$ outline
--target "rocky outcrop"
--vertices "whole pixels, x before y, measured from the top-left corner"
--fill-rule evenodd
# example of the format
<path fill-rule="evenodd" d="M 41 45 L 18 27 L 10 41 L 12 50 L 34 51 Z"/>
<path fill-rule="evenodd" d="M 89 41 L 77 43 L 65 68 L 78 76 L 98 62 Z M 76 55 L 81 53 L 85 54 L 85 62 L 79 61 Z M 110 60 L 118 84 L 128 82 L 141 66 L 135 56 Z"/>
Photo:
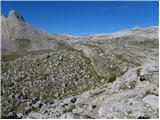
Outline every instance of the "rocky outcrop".
<path fill-rule="evenodd" d="M 31 25 L 27 24 L 24 19 L 20 14 L 13 10 L 12 9 L 9 13 L 9 14 L 7 17 L 1 16 L 1 28 L 2 26 L 1 34 L 2 34 L 1 38 L 2 46 L 2 52 L 7 52 L 24 51 L 28 51 L 39 50 L 43 49 L 50 48 L 50 45 L 48 41 L 46 40 L 51 37 L 50 36 L 49 34 L 43 31 L 37 30 L 39 29 L 34 29 Z"/>

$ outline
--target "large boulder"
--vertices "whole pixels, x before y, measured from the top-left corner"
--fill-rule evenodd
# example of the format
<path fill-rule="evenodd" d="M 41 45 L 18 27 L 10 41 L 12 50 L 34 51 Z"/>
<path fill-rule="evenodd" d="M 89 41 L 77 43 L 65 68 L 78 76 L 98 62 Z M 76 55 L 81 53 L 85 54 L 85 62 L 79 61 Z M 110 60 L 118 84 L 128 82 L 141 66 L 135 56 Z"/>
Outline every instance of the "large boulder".
<path fill-rule="evenodd" d="M 159 105 L 159 97 L 154 95 L 146 95 L 148 96 L 144 97 L 142 101 L 147 105 L 151 106 L 153 108 L 158 109 Z"/>

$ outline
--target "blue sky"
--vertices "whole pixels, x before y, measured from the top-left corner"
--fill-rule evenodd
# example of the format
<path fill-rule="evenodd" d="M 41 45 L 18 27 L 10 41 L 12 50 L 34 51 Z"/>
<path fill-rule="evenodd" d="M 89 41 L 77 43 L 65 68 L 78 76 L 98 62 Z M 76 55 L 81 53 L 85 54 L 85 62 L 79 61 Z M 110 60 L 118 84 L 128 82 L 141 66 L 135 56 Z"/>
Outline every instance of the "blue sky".
<path fill-rule="evenodd" d="M 156 25 L 158 25 L 158 1 L 127 1 L 120 2 L 112 1 L 90 2 L 84 1 L 78 2 L 72 2 L 40 1 L 22 1 L 24 2 L 16 1 L 5 1 L 1 2 L 2 14 L 6 16 L 7 15 L 9 10 L 13 9 L 20 13 L 25 19 L 28 23 L 37 28 L 41 28 L 50 33 L 66 33 L 80 35 L 84 34 L 103 33 L 114 32 L 122 29 L 129 28 L 136 26 L 145 27 Z"/>

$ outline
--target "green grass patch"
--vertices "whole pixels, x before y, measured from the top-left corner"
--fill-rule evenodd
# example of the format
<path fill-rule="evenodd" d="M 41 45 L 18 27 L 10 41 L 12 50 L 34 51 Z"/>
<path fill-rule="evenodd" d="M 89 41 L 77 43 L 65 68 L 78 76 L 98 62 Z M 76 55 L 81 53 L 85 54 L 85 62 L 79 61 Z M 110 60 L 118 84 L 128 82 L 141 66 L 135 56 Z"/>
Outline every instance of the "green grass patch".
<path fill-rule="evenodd" d="M 23 103 L 20 101 L 18 102 L 12 106 L 11 112 L 12 111 L 13 111 L 17 113 L 21 113 L 25 112 L 25 107 L 24 103 Z"/>
<path fill-rule="evenodd" d="M 123 57 L 123 54 L 117 54 L 117 57 L 120 61 Z"/>
<path fill-rule="evenodd" d="M 109 77 L 108 82 L 111 83 L 112 83 L 116 80 L 117 76 L 115 71 L 112 71 Z"/>
<path fill-rule="evenodd" d="M 97 96 L 105 92 L 105 90 L 99 90 L 101 91 L 94 92 L 92 96 L 95 97 L 93 96 Z"/>
<path fill-rule="evenodd" d="M 136 71 L 137 76 L 140 76 L 141 69 L 139 67 Z"/>
<path fill-rule="evenodd" d="M 12 61 L 19 58 L 23 56 L 22 54 L 16 53 L 12 53 L 8 55 L 2 55 L 2 57 L 1 61 L 3 62 Z"/>
<path fill-rule="evenodd" d="M 24 51 L 18 52 L 13 52 L 9 54 L 3 54 L 2 57 L 1 61 L 4 62 L 14 61 L 15 60 L 19 58 L 30 54 L 35 55 L 39 55 L 49 53 L 54 51 L 50 49 L 45 49 L 47 50 L 41 50 L 26 52 L 22 52 Z"/>
<path fill-rule="evenodd" d="M 129 86 L 132 88 L 130 89 L 134 89 L 136 86 L 136 81 L 133 81 L 129 83 Z"/>

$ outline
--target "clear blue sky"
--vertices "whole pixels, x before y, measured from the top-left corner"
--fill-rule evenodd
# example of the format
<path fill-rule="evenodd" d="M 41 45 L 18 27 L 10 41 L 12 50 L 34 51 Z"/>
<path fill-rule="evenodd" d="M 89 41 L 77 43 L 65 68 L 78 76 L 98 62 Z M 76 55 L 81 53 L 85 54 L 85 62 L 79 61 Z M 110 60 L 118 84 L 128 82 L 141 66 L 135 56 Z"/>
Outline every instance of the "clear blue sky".
<path fill-rule="evenodd" d="M 79 35 L 83 34 L 102 33 L 118 31 L 118 30 L 126 28 L 130 28 L 136 26 L 145 27 L 154 25 L 158 25 L 158 1 L 143 1 L 139 2 L 133 1 L 115 2 L 117 1 L 90 2 L 84 1 L 78 2 L 71 2 L 41 1 L 22 1 L 12 1 L 8 2 L 6 1 L 1 2 L 2 14 L 6 16 L 7 15 L 9 10 L 13 9 L 20 13 L 25 19 L 28 23 L 37 28 L 41 28 L 50 33 L 64 33 L 75 34 Z"/>

